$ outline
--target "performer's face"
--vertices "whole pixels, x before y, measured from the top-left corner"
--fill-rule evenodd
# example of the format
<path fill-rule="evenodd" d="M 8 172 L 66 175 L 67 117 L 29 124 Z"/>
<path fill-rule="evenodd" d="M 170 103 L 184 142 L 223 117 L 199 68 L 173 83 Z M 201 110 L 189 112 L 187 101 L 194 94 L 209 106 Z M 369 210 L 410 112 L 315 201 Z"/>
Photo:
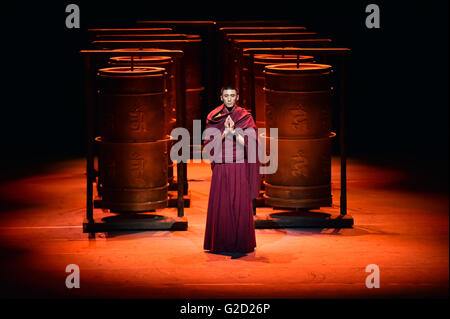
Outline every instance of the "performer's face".
<path fill-rule="evenodd" d="M 227 108 L 233 108 L 238 100 L 239 97 L 236 91 L 237 90 L 229 89 L 225 89 L 222 94 L 221 97 L 221 99 L 224 103 Z"/>

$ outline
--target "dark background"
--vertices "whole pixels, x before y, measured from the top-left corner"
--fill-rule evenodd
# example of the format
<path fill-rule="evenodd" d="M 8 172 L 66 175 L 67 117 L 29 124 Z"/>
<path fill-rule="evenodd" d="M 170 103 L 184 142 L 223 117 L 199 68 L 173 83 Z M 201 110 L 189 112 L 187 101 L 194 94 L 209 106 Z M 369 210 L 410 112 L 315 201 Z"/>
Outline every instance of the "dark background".
<path fill-rule="evenodd" d="M 67 1 L 25 2 L 2 4 L 2 70 L 2 93 L 1 158 L 17 162 L 85 155 L 85 106 L 83 66 L 79 49 L 87 48 L 86 29 L 93 27 L 133 27 L 138 19 L 169 20 L 238 20 L 291 19 L 298 26 L 305 26 L 334 40 L 336 46 L 344 46 L 352 49 L 348 86 L 349 92 L 347 108 L 347 151 L 349 156 L 368 158 L 378 161 L 400 160 L 405 163 L 419 161 L 431 162 L 434 168 L 438 167 L 440 177 L 448 181 L 448 1 L 270 1 L 185 1 L 179 4 L 171 1 L 133 1 L 119 2 Z M 71 3 L 79 4 L 81 13 L 81 29 L 66 29 L 65 24 L 65 6 Z M 365 7 L 372 2 L 378 4 L 381 12 L 381 29 L 367 29 L 365 25 Z"/>

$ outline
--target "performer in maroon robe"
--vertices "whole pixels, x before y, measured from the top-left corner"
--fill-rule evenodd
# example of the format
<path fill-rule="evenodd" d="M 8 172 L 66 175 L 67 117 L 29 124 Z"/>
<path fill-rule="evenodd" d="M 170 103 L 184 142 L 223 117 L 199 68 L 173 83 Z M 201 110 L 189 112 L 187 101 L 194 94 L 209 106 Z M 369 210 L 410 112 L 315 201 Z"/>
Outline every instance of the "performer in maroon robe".
<path fill-rule="evenodd" d="M 224 103 L 213 110 L 208 114 L 206 122 L 206 129 L 213 127 L 219 129 L 222 134 L 222 163 L 211 161 L 212 176 L 209 197 L 204 244 L 204 249 L 216 252 L 246 253 L 254 251 L 256 244 L 252 200 L 258 196 L 260 188 L 261 178 L 259 170 L 260 163 L 256 154 L 249 156 L 251 151 L 256 153 L 257 149 L 249 149 L 249 145 L 259 145 L 255 134 L 255 144 L 248 143 L 249 136 L 232 137 L 238 128 L 244 129 L 249 128 L 257 129 L 251 114 L 246 110 L 236 105 L 238 98 L 238 93 L 236 89 L 231 87 L 226 87 L 222 89 L 221 99 Z M 233 140 L 233 162 L 225 162 L 225 141 L 228 137 Z M 203 144 L 208 144 L 213 138 L 205 140 Z M 236 145 L 239 141 L 237 137 L 244 146 Z M 242 159 L 242 163 L 237 162 Z"/>

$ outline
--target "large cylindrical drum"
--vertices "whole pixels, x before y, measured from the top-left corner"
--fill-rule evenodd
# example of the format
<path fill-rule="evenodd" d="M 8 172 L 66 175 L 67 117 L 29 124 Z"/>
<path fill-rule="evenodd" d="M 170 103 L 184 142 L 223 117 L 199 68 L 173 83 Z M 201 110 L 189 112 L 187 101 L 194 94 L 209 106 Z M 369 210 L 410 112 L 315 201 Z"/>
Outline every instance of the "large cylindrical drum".
<path fill-rule="evenodd" d="M 134 56 L 133 59 L 133 63 L 135 66 L 154 67 L 160 67 L 165 69 L 167 73 L 167 79 L 166 83 L 167 87 L 166 106 L 166 121 L 168 134 L 175 127 L 176 115 L 176 94 L 175 71 L 175 66 L 171 57 L 167 56 Z M 131 66 L 131 56 L 118 56 L 116 57 L 111 57 L 109 63 L 110 65 L 117 66 Z"/>
<path fill-rule="evenodd" d="M 297 66 L 297 62 L 265 66 L 265 104 L 266 128 L 278 128 L 278 168 L 275 173 L 265 175 L 265 202 L 269 205 L 276 207 L 317 208 L 323 206 L 331 206 L 332 202 L 331 187 L 331 140 L 335 135 L 331 130 L 331 114 L 332 108 L 331 85 L 331 65 L 304 63 Z"/>
<path fill-rule="evenodd" d="M 167 73 L 167 93 L 165 103 L 165 112 L 166 134 L 169 135 L 172 130 L 176 127 L 176 89 L 175 68 L 175 64 L 172 58 L 168 56 L 135 56 L 133 59 L 133 64 L 140 67 L 142 66 L 153 67 L 161 67 L 165 69 Z M 118 56 L 110 58 L 109 64 L 116 66 L 130 66 L 131 62 L 131 56 Z M 168 181 L 171 186 L 174 182 L 174 177 L 173 173 L 174 165 L 169 156 L 168 159 Z M 166 50 L 162 49 L 149 49 L 142 50 L 147 51 L 159 51 L 163 54 Z M 169 150 L 173 142 L 169 141 L 168 145 Z M 132 51 L 137 49 L 128 49 Z M 159 121 L 160 117 L 156 120 Z"/>
<path fill-rule="evenodd" d="M 115 212 L 142 212 L 167 207 L 168 201 L 167 160 L 168 155 L 167 148 L 167 139 L 150 142 L 131 143 L 123 142 L 104 142 L 100 136 L 97 140 L 99 147 L 99 174 L 102 178 L 102 197 L 101 206 Z"/>
<path fill-rule="evenodd" d="M 164 102 L 165 94 L 165 68 L 143 67 L 135 68 L 132 72 L 129 67 L 112 67 L 100 69 L 98 73 L 99 85 L 100 135 L 106 140 L 111 141 L 153 141 L 164 139 L 167 135 L 165 126 L 165 122 L 160 120 L 165 116 Z"/>
<path fill-rule="evenodd" d="M 191 105 L 190 107 L 194 110 L 196 114 L 201 114 L 203 99 L 198 100 L 198 96 L 203 96 L 205 87 L 202 84 L 202 40 L 199 35 L 186 35 L 185 40 L 141 40 L 131 41 L 127 40 L 119 41 L 94 41 L 93 44 L 96 48 L 112 49 L 117 48 L 125 48 L 130 47 L 146 49 L 151 48 L 175 50 L 182 50 L 184 53 L 183 59 L 185 64 L 185 73 L 186 103 Z M 192 127 L 192 119 L 186 116 L 185 119 L 187 128 Z M 191 138 L 194 133 L 190 130 Z M 196 118 L 201 120 L 201 117 Z M 207 107 L 205 104 L 205 110 Z"/>
<path fill-rule="evenodd" d="M 96 139 L 99 145 L 99 177 L 98 181 L 101 186 L 101 207 L 109 209 L 113 212 L 138 212 L 167 207 L 168 199 L 167 195 L 168 185 L 168 158 L 167 145 L 168 139 L 164 119 L 165 110 L 164 106 L 165 84 L 165 69 L 157 67 L 111 67 L 98 70 L 99 96 L 99 111 L 101 136 Z"/>
<path fill-rule="evenodd" d="M 258 54 L 254 56 L 254 62 L 253 73 L 254 79 L 255 115 L 255 120 L 257 127 L 265 127 L 265 112 L 264 108 L 265 104 L 264 83 L 264 70 L 265 66 L 269 65 L 287 63 L 297 63 L 297 59 L 299 63 L 314 63 L 314 57 L 301 55 L 300 56 L 294 55 L 287 55 L 265 54 Z"/>

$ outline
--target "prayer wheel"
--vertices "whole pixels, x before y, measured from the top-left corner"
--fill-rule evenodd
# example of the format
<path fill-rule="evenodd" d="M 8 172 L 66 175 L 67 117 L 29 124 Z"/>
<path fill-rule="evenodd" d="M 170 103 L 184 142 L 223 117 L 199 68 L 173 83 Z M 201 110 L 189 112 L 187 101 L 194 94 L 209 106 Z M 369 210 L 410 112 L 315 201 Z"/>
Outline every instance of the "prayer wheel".
<path fill-rule="evenodd" d="M 264 84 L 264 67 L 268 65 L 276 64 L 289 63 L 297 63 L 297 59 L 299 63 L 310 63 L 314 62 L 314 57 L 310 56 L 283 55 L 263 54 L 259 54 L 254 56 L 254 64 L 253 73 L 254 79 L 255 113 L 255 120 L 257 127 L 265 127 L 265 112 L 264 107 L 265 103 Z M 245 79 L 245 72 L 244 77 Z"/>
<path fill-rule="evenodd" d="M 100 126 L 100 134 L 105 140 L 112 141 L 153 141 L 163 139 L 167 136 L 165 122 L 160 120 L 162 116 L 165 116 L 164 101 L 166 93 L 165 82 L 165 68 L 136 67 L 133 71 L 128 67 L 112 67 L 110 68 L 100 69 L 98 74 L 100 87 L 99 96 Z"/>
<path fill-rule="evenodd" d="M 230 41 L 230 49 L 228 53 L 229 64 L 232 66 L 229 68 L 231 75 L 229 78 L 233 79 L 233 83 L 243 91 L 245 88 L 242 82 L 243 65 L 239 64 L 239 59 L 242 54 L 244 49 L 249 48 L 260 48 L 293 47 L 291 46 L 300 47 L 328 47 L 331 43 L 331 39 L 319 39 L 315 38 L 311 39 L 306 39 L 290 39 L 286 40 L 274 39 L 260 40 L 238 39 L 234 39 Z"/>
<path fill-rule="evenodd" d="M 252 111 L 250 107 L 251 102 L 251 93 L 252 95 L 251 87 L 250 60 L 250 54 L 244 53 L 242 57 L 244 62 L 243 66 L 240 70 L 239 74 L 236 73 L 235 76 L 240 76 L 240 81 L 242 81 L 241 87 L 240 98 L 242 105 L 247 106 L 248 110 Z M 283 63 L 296 62 L 298 56 L 295 56 L 295 59 L 291 58 L 292 56 L 287 57 L 284 59 L 282 55 L 273 55 L 260 69 L 256 70 L 259 65 L 255 64 L 253 72 L 261 72 L 261 75 L 259 75 L 260 84 L 262 84 L 260 88 L 262 92 L 258 92 L 264 96 L 264 92 L 262 91 L 264 80 L 262 72 L 265 65 Z M 263 105 L 265 104 L 260 105 L 259 116 L 258 115 L 256 100 L 256 82 L 254 82 L 255 96 L 255 120 L 258 127 L 264 127 L 263 120 L 264 122 L 264 110 Z M 313 57 L 307 56 L 301 56 L 299 62 L 313 62 Z M 255 59 L 256 62 L 256 56 Z"/>
<path fill-rule="evenodd" d="M 314 58 L 311 56 L 283 55 L 260 54 L 254 56 L 254 61 L 253 74 L 254 80 L 253 85 L 255 101 L 254 99 L 255 109 L 255 122 L 257 127 L 265 127 L 265 94 L 263 89 L 264 87 L 264 67 L 268 65 L 284 63 L 302 63 L 313 62 Z M 243 81 L 250 82 L 251 73 L 246 71 L 247 68 L 243 68 Z M 244 54 L 244 58 L 247 66 L 251 63 L 250 54 Z M 261 178 L 261 189 L 265 189 L 264 181 L 265 177 Z M 252 93 L 248 92 L 247 95 Z"/>
<path fill-rule="evenodd" d="M 165 120 L 167 124 L 167 132 L 168 134 L 175 125 L 174 120 L 176 121 L 176 97 L 175 76 L 174 72 L 175 70 L 173 62 L 171 57 L 167 56 L 144 56 L 140 57 L 138 56 L 133 58 L 133 64 L 136 66 L 153 67 L 157 67 L 164 68 L 167 73 L 167 98 L 165 102 L 166 104 L 166 118 Z M 109 63 L 110 65 L 115 66 L 131 66 L 131 56 L 119 56 L 117 57 L 111 57 Z"/>
<path fill-rule="evenodd" d="M 264 197 L 266 204 L 276 207 L 315 208 L 323 206 L 331 206 L 332 202 L 331 189 L 331 138 L 335 136 L 331 129 L 332 94 L 331 81 L 331 65 L 305 63 L 297 65 L 297 62 L 264 66 L 266 103 L 265 108 L 266 128 L 278 128 L 278 170 L 273 174 L 267 174 L 264 181 L 265 191 Z"/>
<path fill-rule="evenodd" d="M 167 93 L 165 103 L 166 115 L 165 119 L 166 125 L 166 134 L 170 135 L 171 131 L 176 127 L 176 93 L 175 70 L 175 65 L 171 57 L 165 56 L 137 56 L 133 58 L 133 63 L 135 66 L 154 67 L 160 67 L 165 68 L 167 75 Z M 109 64 L 115 66 L 130 66 L 131 62 L 131 56 L 119 56 L 110 58 Z M 171 186 L 174 182 L 174 175 L 173 171 L 175 165 L 168 156 L 168 181 Z M 174 142 L 175 141 L 168 141 L 168 150 Z M 158 49 L 147 49 L 150 50 L 158 51 Z M 161 50 L 163 54 L 165 50 Z"/>
<path fill-rule="evenodd" d="M 167 75 L 166 85 L 167 85 L 167 112 L 168 133 L 176 126 L 176 71 L 175 64 L 172 57 L 164 56 L 165 49 L 145 48 L 147 49 L 126 48 L 124 49 L 115 49 L 118 51 L 128 50 L 151 51 L 161 52 L 161 56 L 135 56 L 133 60 L 134 65 L 138 66 L 161 67 L 166 69 Z M 118 57 L 111 57 L 109 64 L 119 66 L 131 66 L 131 57 L 127 56 L 120 56 Z"/>
<path fill-rule="evenodd" d="M 167 140 L 160 140 L 152 142 L 136 142 L 132 143 L 122 142 L 106 142 L 100 137 L 95 138 L 99 145 L 99 173 L 102 183 L 102 196 L 101 207 L 118 213 L 135 212 L 141 212 L 168 207 L 168 200 L 167 165 Z"/>
<path fill-rule="evenodd" d="M 167 207 L 168 199 L 168 158 L 167 145 L 168 137 L 166 133 L 165 122 L 160 120 L 165 117 L 164 98 L 166 93 L 165 82 L 166 72 L 164 68 L 154 67 L 111 67 L 98 70 L 99 97 L 100 137 L 96 138 L 99 149 L 99 182 L 101 186 L 101 207 L 109 209 L 113 212 L 138 212 Z"/>
<path fill-rule="evenodd" d="M 137 49 L 143 49 L 152 48 L 159 49 L 180 50 L 184 51 L 185 73 L 186 99 L 186 106 L 190 108 L 193 112 L 186 112 L 186 127 L 189 131 L 192 138 L 193 133 L 192 130 L 192 120 L 202 118 L 196 114 L 201 114 L 204 88 L 202 85 L 202 49 L 201 51 L 202 39 L 197 35 L 186 35 L 186 39 L 176 40 L 132 40 L 110 41 L 101 40 L 92 42 L 95 47 L 108 49 L 133 47 Z"/>

